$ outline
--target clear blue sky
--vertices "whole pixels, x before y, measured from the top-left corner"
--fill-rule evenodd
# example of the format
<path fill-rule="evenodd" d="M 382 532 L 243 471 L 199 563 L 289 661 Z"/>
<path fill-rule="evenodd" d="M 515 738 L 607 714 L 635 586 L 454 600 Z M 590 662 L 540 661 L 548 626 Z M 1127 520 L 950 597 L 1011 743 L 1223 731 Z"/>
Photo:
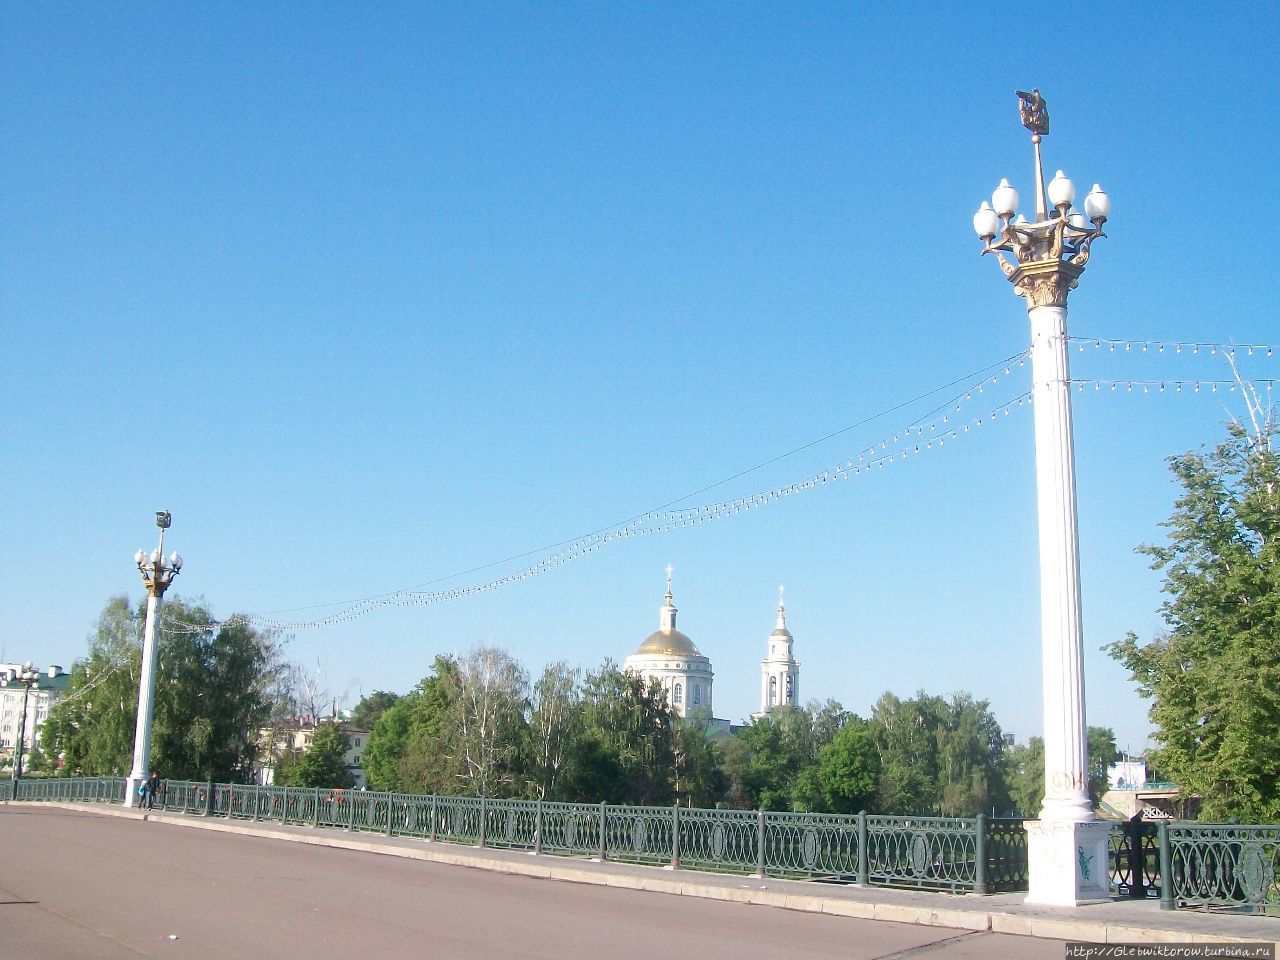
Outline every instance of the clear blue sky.
<path fill-rule="evenodd" d="M 520 566 L 440 579 L 620 522 L 885 411 L 1027 348 L 1026 309 L 971 232 L 971 214 L 1004 175 L 1031 198 L 1031 151 L 1013 91 L 1038 85 L 1050 105 L 1046 164 L 1112 194 L 1114 215 L 1070 304 L 1072 334 L 1142 340 L 1280 342 L 1276 286 L 1265 231 L 1276 219 L 1276 11 L 1267 5 L 1225 5 L 1188 14 L 1139 4 L 1060 7 L 475 3 L 463 5 L 11 5 L 0 19 L 0 441 L 3 445 L 0 635 L 6 658 L 71 663 L 110 595 L 142 593 L 131 554 L 154 544 L 153 510 L 173 510 L 170 543 L 188 558 L 176 591 L 206 597 L 218 615 L 311 608 L 431 582 L 457 588 Z M 779 583 L 785 584 L 804 697 L 835 698 L 864 715 L 883 691 L 973 692 L 1022 740 L 1041 730 L 1032 416 L 1016 406 L 1008 417 L 921 457 L 707 525 L 620 542 L 553 572 L 450 604 L 380 610 L 336 627 L 293 631 L 290 656 L 323 667 L 333 693 L 411 688 L 437 654 L 497 643 L 535 672 L 557 657 L 588 666 L 627 655 L 658 623 L 666 563 L 673 563 L 680 625 L 715 663 L 717 714 L 737 721 L 753 710 Z M 1218 439 L 1229 395 L 1080 394 L 1076 414 L 1089 718 L 1137 750 L 1148 735 L 1144 704 L 1099 647 L 1128 631 L 1158 631 L 1159 584 L 1133 546 L 1160 538 L 1175 495 L 1164 458 Z M 692 505 L 749 494 L 808 476 L 895 432 L 929 407 L 925 402 L 863 425 L 684 502 Z M 1228 370 L 1213 356 L 1090 352 L 1072 356 L 1076 378 L 1225 378 Z M 1030 368 L 1014 368 L 963 414 L 1026 391 Z M 1246 375 L 1280 377 L 1280 354 L 1246 361 Z"/>

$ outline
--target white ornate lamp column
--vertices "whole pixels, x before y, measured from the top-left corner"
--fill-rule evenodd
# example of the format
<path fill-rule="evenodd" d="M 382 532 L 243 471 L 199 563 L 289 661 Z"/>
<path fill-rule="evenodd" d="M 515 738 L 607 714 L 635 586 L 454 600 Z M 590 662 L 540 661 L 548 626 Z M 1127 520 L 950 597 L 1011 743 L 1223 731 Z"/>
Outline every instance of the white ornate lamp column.
<path fill-rule="evenodd" d="M 127 782 L 124 806 L 131 807 L 139 804 L 138 788 L 149 777 L 151 736 L 154 707 L 154 695 L 156 660 L 156 622 L 161 601 L 166 590 L 182 567 L 183 561 L 175 550 L 167 560 L 163 554 L 164 532 L 171 524 L 171 514 L 167 511 L 158 511 L 155 518 L 156 525 L 160 528 L 159 544 L 149 557 L 139 550 L 134 557 L 148 593 L 148 597 L 143 646 L 139 697 L 132 768 Z"/>
<path fill-rule="evenodd" d="M 974 217 L 974 229 L 985 242 L 983 253 L 994 253 L 1018 295 L 1026 299 L 1030 321 L 1041 582 L 1042 660 L 1046 792 L 1038 821 L 1028 823 L 1030 880 L 1028 903 L 1071 905 L 1109 899 L 1108 844 L 1109 824 L 1097 821 L 1088 792 L 1088 768 L 1084 690 L 1079 563 L 1070 382 L 1066 336 L 1067 298 L 1083 273 L 1092 241 L 1101 236 L 1111 202 L 1096 185 L 1085 201 L 1085 216 L 1071 210 L 1075 186 L 1059 171 L 1045 190 L 1039 144 L 1048 130 L 1047 108 L 1037 89 L 1019 94 L 1023 124 L 1033 133 L 1037 203 L 1035 223 L 1015 214 L 1019 197 L 1005 179 Z M 1012 253 L 1016 262 L 1011 264 L 1002 253 Z"/>

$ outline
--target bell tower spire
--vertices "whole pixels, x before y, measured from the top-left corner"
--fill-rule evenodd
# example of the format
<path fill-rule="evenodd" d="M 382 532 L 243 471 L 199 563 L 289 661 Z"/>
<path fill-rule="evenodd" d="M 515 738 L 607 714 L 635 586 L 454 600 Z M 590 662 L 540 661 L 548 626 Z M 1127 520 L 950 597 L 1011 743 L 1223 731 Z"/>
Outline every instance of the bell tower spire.
<path fill-rule="evenodd" d="M 793 649 L 794 638 L 787 627 L 785 618 L 784 587 L 779 586 L 776 626 L 767 641 L 767 655 L 761 664 L 762 671 L 761 704 L 758 716 L 762 716 L 779 707 L 797 705 L 799 701 L 798 681 L 800 664 L 795 659 Z"/>

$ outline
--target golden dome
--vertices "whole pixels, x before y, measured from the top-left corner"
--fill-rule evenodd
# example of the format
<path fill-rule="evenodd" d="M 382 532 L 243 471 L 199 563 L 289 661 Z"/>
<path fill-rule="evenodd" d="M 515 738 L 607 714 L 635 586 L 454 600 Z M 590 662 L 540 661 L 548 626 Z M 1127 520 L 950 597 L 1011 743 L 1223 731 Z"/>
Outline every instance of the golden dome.
<path fill-rule="evenodd" d="M 673 629 L 667 632 L 661 630 L 653 632 L 636 650 L 635 655 L 667 655 L 677 657 L 701 657 L 698 649 L 688 636 L 677 630 Z"/>

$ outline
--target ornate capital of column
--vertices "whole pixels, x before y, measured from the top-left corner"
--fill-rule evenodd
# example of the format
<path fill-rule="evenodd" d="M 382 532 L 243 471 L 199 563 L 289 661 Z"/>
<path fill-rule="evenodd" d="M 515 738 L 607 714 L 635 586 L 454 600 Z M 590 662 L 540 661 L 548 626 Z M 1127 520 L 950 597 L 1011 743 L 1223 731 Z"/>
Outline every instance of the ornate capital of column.
<path fill-rule="evenodd" d="M 1028 309 L 1041 306 L 1066 307 L 1069 292 L 1076 287 L 1085 266 L 1069 261 L 1052 259 L 1020 263 L 1009 272 L 1008 278 L 1014 286 L 1016 294 L 1026 299 Z"/>

